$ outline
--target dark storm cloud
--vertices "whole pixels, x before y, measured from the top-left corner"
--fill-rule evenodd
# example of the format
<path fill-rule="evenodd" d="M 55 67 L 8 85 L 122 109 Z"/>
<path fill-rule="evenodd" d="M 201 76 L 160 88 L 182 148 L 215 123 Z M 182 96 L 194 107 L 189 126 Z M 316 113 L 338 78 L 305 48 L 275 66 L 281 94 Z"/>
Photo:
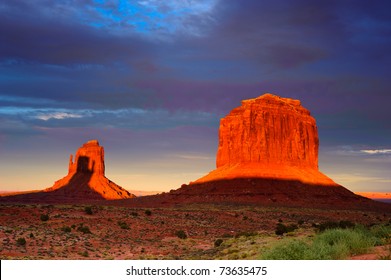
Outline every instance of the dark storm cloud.
<path fill-rule="evenodd" d="M 390 68 L 390 21 L 387 13 L 389 2 L 347 1 L 251 1 L 220 1 L 204 15 L 193 13 L 165 21 L 161 14 L 181 3 L 162 5 L 140 17 L 148 27 L 140 32 L 136 24 L 128 21 L 136 15 L 124 15 L 123 9 L 114 1 L 70 1 L 66 3 L 46 1 L 4 1 L 0 9 L 0 90 L 2 106 L 27 108 L 71 110 L 125 110 L 130 109 L 161 110 L 169 112 L 211 112 L 219 117 L 240 104 L 240 100 L 255 97 L 265 92 L 269 92 L 300 99 L 319 119 L 319 123 L 332 129 L 336 127 L 360 129 L 382 125 L 382 119 L 391 118 L 387 105 L 390 101 L 388 75 Z M 156 25 L 158 19 L 166 30 L 163 38 L 161 31 L 150 27 Z M 167 29 L 169 25 L 179 24 L 181 28 Z M 146 5 L 158 5 L 153 1 L 145 1 Z"/>
<path fill-rule="evenodd" d="M 70 22 L 57 21 L 53 18 L 37 17 L 33 15 L 22 18 L 6 14 L 0 17 L 0 59 L 5 60 L 17 59 L 45 64 L 76 65 L 91 64 L 101 64 L 128 63 L 136 61 L 147 53 L 149 48 L 148 43 L 139 39 L 134 36 L 130 39 L 120 37 L 99 31 L 87 26 Z"/>

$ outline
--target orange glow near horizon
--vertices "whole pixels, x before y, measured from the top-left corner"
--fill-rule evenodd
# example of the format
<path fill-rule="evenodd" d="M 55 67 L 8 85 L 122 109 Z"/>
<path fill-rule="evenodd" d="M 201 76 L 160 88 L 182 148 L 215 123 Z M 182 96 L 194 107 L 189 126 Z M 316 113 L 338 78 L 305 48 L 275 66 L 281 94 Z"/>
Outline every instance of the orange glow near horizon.
<path fill-rule="evenodd" d="M 391 192 L 387 193 L 377 192 L 356 192 L 355 194 L 359 195 L 372 199 L 390 199 L 391 201 Z"/>

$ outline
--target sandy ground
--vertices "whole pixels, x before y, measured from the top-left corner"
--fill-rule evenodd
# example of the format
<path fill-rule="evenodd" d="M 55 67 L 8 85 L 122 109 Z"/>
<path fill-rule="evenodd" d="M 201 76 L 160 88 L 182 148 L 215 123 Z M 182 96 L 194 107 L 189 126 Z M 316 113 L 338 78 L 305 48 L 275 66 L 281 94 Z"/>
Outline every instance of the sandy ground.
<path fill-rule="evenodd" d="M 260 253 L 259 249 L 267 242 L 273 242 L 278 239 L 274 232 L 277 222 L 298 224 L 299 228 L 295 234 L 314 234 L 313 225 L 320 222 L 346 220 L 366 225 L 389 222 L 391 217 L 390 213 L 341 210 L 323 210 L 300 208 L 272 208 L 249 206 L 237 206 L 191 205 L 174 208 L 132 208 L 108 206 L 92 206 L 92 215 L 85 213 L 85 205 L 0 205 L 0 259 L 257 259 Z M 389 247 L 377 248 L 370 254 L 352 259 L 379 259 L 389 253 Z M 218 239 L 231 244 L 236 240 L 242 245 L 229 248 L 225 246 L 216 247 L 214 242 Z M 183 239 L 178 237 L 178 231 L 183 231 L 187 238 Z M 41 214 L 50 216 L 48 221 L 41 221 Z M 26 244 L 17 244 L 20 238 L 25 240 Z M 91 233 L 82 233 L 87 226 Z M 240 236 L 247 238 L 240 243 Z"/>

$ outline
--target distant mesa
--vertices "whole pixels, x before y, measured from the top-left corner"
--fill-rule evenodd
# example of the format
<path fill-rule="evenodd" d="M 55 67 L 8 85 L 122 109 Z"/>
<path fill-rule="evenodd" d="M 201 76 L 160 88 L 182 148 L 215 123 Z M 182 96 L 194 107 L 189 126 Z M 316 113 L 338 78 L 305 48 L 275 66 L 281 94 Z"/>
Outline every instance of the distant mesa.
<path fill-rule="evenodd" d="M 101 200 L 113 200 L 131 198 L 136 196 L 119 186 L 105 177 L 104 149 L 97 140 L 90 140 L 77 150 L 74 158 L 70 156 L 68 175 L 61 179 L 55 182 L 53 186 L 42 191 L 17 195 L 15 197 L 16 200 L 26 202 L 77 202 Z M 12 197 L 8 197 L 8 200 L 12 200 Z"/>

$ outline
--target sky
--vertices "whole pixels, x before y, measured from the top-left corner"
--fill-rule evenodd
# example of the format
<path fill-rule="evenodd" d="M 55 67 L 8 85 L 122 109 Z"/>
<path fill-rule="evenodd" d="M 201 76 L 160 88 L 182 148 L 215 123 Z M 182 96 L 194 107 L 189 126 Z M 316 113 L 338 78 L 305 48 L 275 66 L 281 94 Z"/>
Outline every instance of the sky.
<path fill-rule="evenodd" d="M 116 1 L 96 0 L 1 0 L 0 5 L 0 191 L 41 189 L 52 186 L 54 182 L 67 174 L 69 155 L 90 139 L 97 139 L 105 149 L 106 176 L 126 189 L 168 191 L 195 180 L 215 168 L 219 121 L 243 100 L 257 97 L 267 92 L 300 100 L 316 119 L 320 138 L 319 167 L 322 172 L 352 191 L 391 192 L 391 28 L 391 1 L 344 0 L 288 0 L 263 1 L 259 0 L 165 0 Z"/>

